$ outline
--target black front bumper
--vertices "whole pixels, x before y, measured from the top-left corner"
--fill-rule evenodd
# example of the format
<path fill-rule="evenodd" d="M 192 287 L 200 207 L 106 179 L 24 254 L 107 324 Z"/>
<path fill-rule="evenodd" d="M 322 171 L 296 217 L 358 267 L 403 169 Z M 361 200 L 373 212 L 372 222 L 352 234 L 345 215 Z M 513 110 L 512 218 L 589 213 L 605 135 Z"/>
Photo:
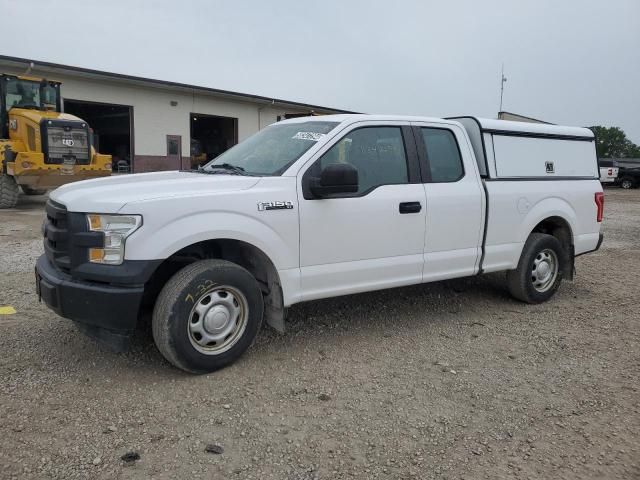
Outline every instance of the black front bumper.
<path fill-rule="evenodd" d="M 36 262 L 36 288 L 40 299 L 51 309 L 60 316 L 73 320 L 83 332 L 119 351 L 126 350 L 129 344 L 129 338 L 136 325 L 144 292 L 143 285 L 121 286 L 114 286 L 107 284 L 77 280 L 55 268 L 43 254 Z"/>

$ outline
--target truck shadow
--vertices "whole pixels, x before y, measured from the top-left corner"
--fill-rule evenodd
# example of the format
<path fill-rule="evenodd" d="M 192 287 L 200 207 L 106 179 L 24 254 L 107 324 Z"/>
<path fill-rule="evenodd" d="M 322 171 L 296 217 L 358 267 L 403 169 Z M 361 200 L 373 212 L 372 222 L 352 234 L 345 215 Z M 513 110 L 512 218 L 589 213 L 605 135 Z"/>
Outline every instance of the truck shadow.
<path fill-rule="evenodd" d="M 433 335 L 447 336 L 442 332 L 452 323 L 480 328 L 486 325 L 475 320 L 490 311 L 496 314 L 496 320 L 507 318 L 515 313 L 525 314 L 530 306 L 513 300 L 507 290 L 503 273 L 479 276 L 364 293 L 302 303 L 289 308 L 286 325 L 287 330 L 284 336 L 265 326 L 259 334 L 256 343 L 231 369 L 241 368 L 246 375 L 253 370 L 256 364 L 266 358 L 279 357 L 289 348 L 302 348 L 308 336 L 319 345 L 344 341 L 345 335 L 361 336 L 369 335 L 374 339 L 390 336 L 390 325 L 395 333 L 413 333 L 426 328 L 435 328 Z M 77 341 L 83 344 L 81 350 L 94 352 L 97 348 L 103 361 L 124 370 L 134 369 L 139 373 L 149 372 L 157 380 L 183 378 L 183 373 L 169 365 L 158 352 L 152 338 L 150 316 L 140 321 L 131 343 L 131 348 L 123 354 L 117 354 L 78 333 Z"/>
<path fill-rule="evenodd" d="M 396 327 L 405 326 L 410 327 L 416 324 L 455 314 L 474 314 L 489 304 L 500 304 L 513 305 L 515 301 L 511 299 L 506 288 L 503 274 L 493 274 L 480 277 L 472 277 L 363 293 L 307 302 L 292 306 L 288 311 L 286 335 L 293 334 L 313 333 L 331 327 L 339 327 L 348 330 L 352 328 L 369 328 L 386 327 L 391 320 Z M 282 336 L 268 328 L 268 336 L 277 338 Z"/>
<path fill-rule="evenodd" d="M 296 336 L 324 336 L 323 341 L 331 341 L 331 337 L 343 336 L 344 332 L 369 329 L 373 332 L 388 328 L 390 320 L 396 329 L 413 329 L 425 324 L 446 321 L 457 315 L 472 316 L 492 305 L 499 310 L 500 305 L 512 308 L 519 305 L 525 308 L 523 304 L 512 299 L 507 291 L 503 274 L 490 274 L 482 276 L 458 279 L 363 293 L 307 302 L 295 305 L 288 310 L 286 322 L 286 332 L 282 335 L 265 325 L 259 334 L 256 342 L 257 348 L 276 351 L 295 341 Z M 151 319 L 147 317 L 140 321 L 132 342 L 130 354 L 137 357 L 141 354 L 153 357 L 154 346 L 151 331 Z"/>
<path fill-rule="evenodd" d="M 287 361 L 287 351 L 302 351 L 311 344 L 322 346 L 339 345 L 352 335 L 352 342 L 385 342 L 385 337 L 400 334 L 407 338 L 418 336 L 439 336 L 452 340 L 465 328 L 475 338 L 500 328 L 502 324 L 527 317 L 534 307 L 513 299 L 507 291 L 504 272 L 486 275 L 370 292 L 302 303 L 293 306 L 288 311 L 285 334 L 280 334 L 265 325 L 259 334 L 255 344 L 242 358 L 226 369 L 249 377 L 258 370 L 263 362 L 276 360 Z M 133 337 L 130 350 L 123 354 L 116 354 L 86 338 L 84 348 L 93 351 L 98 347 L 105 362 L 119 365 L 117 369 L 134 370 L 139 374 L 149 373 L 158 381 L 185 378 L 183 373 L 166 362 L 156 348 L 151 333 L 151 322 L 149 316 L 140 322 Z M 580 286 L 573 283 L 563 286 L 558 295 L 575 296 Z"/>

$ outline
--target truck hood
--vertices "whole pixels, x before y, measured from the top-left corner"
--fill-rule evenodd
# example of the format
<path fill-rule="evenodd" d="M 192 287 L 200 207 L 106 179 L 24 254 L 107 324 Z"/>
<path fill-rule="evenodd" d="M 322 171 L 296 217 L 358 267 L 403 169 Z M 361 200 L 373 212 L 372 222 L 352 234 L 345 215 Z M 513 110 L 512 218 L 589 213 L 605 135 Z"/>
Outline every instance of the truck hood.
<path fill-rule="evenodd" d="M 51 199 L 66 206 L 69 211 L 79 212 L 116 213 L 128 203 L 161 198 L 208 195 L 213 193 L 235 191 L 249 189 L 259 181 L 260 177 L 219 174 L 214 175 L 192 172 L 168 171 L 160 172 L 122 175 L 105 178 L 87 180 L 67 184 L 53 191 L 50 195 Z"/>

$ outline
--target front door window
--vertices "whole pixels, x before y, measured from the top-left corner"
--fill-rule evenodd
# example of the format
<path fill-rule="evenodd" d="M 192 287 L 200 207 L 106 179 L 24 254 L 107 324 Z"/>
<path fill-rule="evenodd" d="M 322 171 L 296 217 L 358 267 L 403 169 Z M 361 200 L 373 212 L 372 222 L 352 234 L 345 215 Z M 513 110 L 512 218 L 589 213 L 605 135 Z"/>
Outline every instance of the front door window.
<path fill-rule="evenodd" d="M 359 189 L 355 195 L 363 195 L 382 185 L 404 184 L 408 182 L 407 158 L 403 140 L 402 132 L 400 127 L 366 127 L 354 130 L 346 135 L 321 157 L 312 168 L 312 175 L 318 175 L 327 165 L 335 163 L 346 163 L 352 165 L 358 172 Z"/>

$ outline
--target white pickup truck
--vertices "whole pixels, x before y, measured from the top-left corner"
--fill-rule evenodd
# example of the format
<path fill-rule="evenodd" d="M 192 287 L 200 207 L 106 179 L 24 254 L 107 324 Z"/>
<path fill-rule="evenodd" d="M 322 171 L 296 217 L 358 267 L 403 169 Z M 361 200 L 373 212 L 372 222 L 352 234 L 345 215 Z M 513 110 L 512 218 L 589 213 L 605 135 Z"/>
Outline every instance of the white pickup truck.
<path fill-rule="evenodd" d="M 264 321 L 283 332 L 285 308 L 303 301 L 505 270 L 508 288 L 515 298 L 528 303 L 544 302 L 556 292 L 563 278 L 573 278 L 575 256 L 599 249 L 604 202 L 593 135 L 589 129 L 460 117 L 452 119 L 369 115 L 340 115 L 294 119 L 273 124 L 216 158 L 198 171 L 160 172 L 85 181 L 66 185 L 51 193 L 43 226 L 45 254 L 37 260 L 36 279 L 39 296 L 57 314 L 75 321 L 82 330 L 118 349 L 124 349 L 141 313 L 152 311 L 152 332 L 159 350 L 173 365 L 190 372 L 209 372 L 233 362 L 250 346 Z"/>
<path fill-rule="evenodd" d="M 612 184 L 616 183 L 619 172 L 619 168 L 616 164 L 613 159 L 599 159 L 599 167 L 600 179 L 601 183 L 606 184 Z"/>

